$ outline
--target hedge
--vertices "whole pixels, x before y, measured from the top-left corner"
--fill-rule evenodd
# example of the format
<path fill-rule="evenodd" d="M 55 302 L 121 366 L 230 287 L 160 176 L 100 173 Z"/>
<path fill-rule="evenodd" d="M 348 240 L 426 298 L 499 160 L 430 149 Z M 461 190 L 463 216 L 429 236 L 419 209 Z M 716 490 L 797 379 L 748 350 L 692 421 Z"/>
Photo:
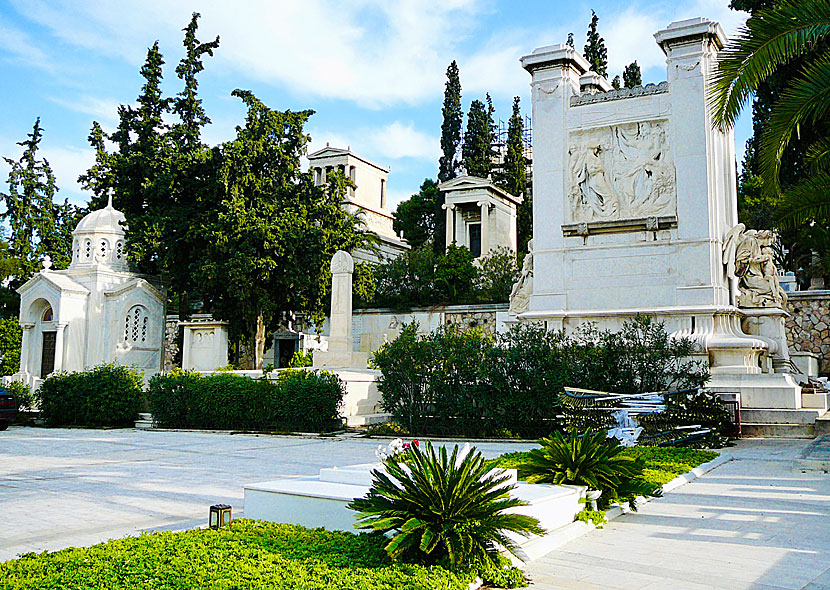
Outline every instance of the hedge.
<path fill-rule="evenodd" d="M 162 532 L 120 539 L 86 548 L 71 548 L 51 553 L 29 553 L 18 559 L 0 563 L 0 586 L 9 590 L 40 588 L 106 588 L 110 590 L 130 590 L 210 588 L 249 590 L 264 588 L 279 590 L 306 588 L 318 590 L 340 590 L 346 588 L 366 590 L 390 590 L 398 587 L 416 590 L 466 590 L 478 574 L 500 585 L 512 578 L 505 574 L 518 571 L 513 568 L 488 575 L 487 571 L 451 571 L 441 567 L 391 563 L 383 548 L 387 540 L 381 535 L 355 534 L 237 519 L 229 527 L 218 530 L 204 529 L 173 533 Z"/>
<path fill-rule="evenodd" d="M 82 426 L 97 427 L 110 426 L 114 427 L 132 425 L 136 419 L 142 403 L 142 378 L 136 370 L 128 367 L 107 364 L 82 372 L 64 372 L 53 374 L 45 380 L 34 395 L 41 411 L 41 417 L 49 426 Z"/>
<path fill-rule="evenodd" d="M 167 428 L 188 428 L 237 430 L 324 431 L 339 427 L 342 423 L 339 412 L 345 392 L 345 386 L 334 373 L 297 370 L 281 371 L 276 382 L 223 373 L 206 376 L 191 372 L 177 371 L 167 375 L 156 375 L 150 380 L 147 396 L 151 413 L 157 426 Z"/>
<path fill-rule="evenodd" d="M 448 327 L 429 334 L 419 335 L 417 323 L 405 326 L 400 335 L 375 353 L 372 363 L 383 373 L 379 383 L 383 408 L 392 414 L 393 420 L 414 435 L 489 436 L 533 438 L 548 435 L 552 431 L 580 420 L 560 407 L 558 396 L 566 386 L 624 393 L 702 387 L 709 375 L 700 363 L 686 360 L 694 348 L 689 341 L 670 338 L 662 325 L 641 317 L 624 325 L 620 332 L 601 331 L 589 324 L 569 337 L 534 325 L 519 324 L 505 334 L 489 335 L 479 330 L 461 331 Z M 700 421 L 699 403 L 692 408 L 674 411 L 670 418 L 684 423 L 685 416 Z M 715 414 L 707 423 L 720 423 L 727 412 L 721 405 L 703 408 Z"/>

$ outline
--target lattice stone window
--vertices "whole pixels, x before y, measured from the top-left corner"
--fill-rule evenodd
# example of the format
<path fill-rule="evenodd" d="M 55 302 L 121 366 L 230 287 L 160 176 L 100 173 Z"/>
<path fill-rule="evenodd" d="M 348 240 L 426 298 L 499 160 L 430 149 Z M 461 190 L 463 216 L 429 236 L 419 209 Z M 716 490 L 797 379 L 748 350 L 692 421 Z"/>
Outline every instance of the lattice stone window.
<path fill-rule="evenodd" d="M 91 258 L 92 254 L 92 245 L 91 240 L 87 239 L 86 241 L 85 239 L 84 250 L 84 257 L 87 259 Z"/>
<path fill-rule="evenodd" d="M 149 335 L 149 317 L 146 308 L 140 305 L 136 305 L 131 308 L 125 317 L 124 330 L 124 341 L 126 344 L 137 345 L 147 344 Z"/>
<path fill-rule="evenodd" d="M 100 256 L 102 260 L 107 258 L 108 251 L 109 247 L 107 240 L 103 239 L 101 239 L 99 244 Z"/>
<path fill-rule="evenodd" d="M 115 259 L 118 261 L 123 261 L 124 257 L 123 241 L 120 240 L 116 242 L 115 253 Z"/>
<path fill-rule="evenodd" d="M 73 257 L 75 260 L 79 260 L 81 255 L 81 245 L 79 240 L 75 239 L 73 243 Z"/>

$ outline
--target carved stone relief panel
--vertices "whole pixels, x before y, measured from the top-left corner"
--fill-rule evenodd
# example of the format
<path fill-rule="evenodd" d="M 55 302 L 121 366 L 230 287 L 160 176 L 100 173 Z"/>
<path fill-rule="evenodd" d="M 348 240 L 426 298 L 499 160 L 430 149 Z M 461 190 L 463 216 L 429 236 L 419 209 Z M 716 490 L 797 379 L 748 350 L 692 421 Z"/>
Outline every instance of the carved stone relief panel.
<path fill-rule="evenodd" d="M 568 152 L 567 199 L 568 223 L 623 220 L 672 215 L 676 215 L 676 189 L 675 170 L 667 135 L 667 120 L 658 120 L 574 131 L 569 136 Z"/>

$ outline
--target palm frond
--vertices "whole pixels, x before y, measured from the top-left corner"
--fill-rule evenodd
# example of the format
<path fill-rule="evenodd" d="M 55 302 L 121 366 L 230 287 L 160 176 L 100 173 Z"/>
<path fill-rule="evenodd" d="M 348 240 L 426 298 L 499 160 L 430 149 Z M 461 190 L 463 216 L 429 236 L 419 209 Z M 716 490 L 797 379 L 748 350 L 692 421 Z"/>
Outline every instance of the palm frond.
<path fill-rule="evenodd" d="M 791 228 L 812 221 L 818 220 L 825 221 L 830 219 L 830 172 L 822 171 L 787 189 L 778 208 L 777 219 L 781 228 Z"/>
<path fill-rule="evenodd" d="M 805 155 L 805 162 L 813 172 L 818 172 L 823 170 L 830 171 L 830 137 L 822 137 L 809 145 L 806 150 Z"/>
<path fill-rule="evenodd" d="M 718 56 L 717 70 L 712 74 L 708 100 L 714 124 L 723 131 L 732 126 L 752 93 L 779 67 L 812 50 L 821 41 L 830 37 L 830 4 L 825 0 L 802 0 L 798 2 L 786 3 L 778 7 L 761 11 L 749 18 Z"/>
<path fill-rule="evenodd" d="M 790 83 L 775 103 L 766 131 L 763 136 L 760 152 L 760 167 L 763 180 L 763 190 L 773 197 L 778 197 L 780 193 L 779 173 L 782 157 L 793 135 L 800 126 L 813 125 L 827 118 L 830 111 L 830 53 L 825 53 L 816 60 L 806 66 L 800 76 Z"/>

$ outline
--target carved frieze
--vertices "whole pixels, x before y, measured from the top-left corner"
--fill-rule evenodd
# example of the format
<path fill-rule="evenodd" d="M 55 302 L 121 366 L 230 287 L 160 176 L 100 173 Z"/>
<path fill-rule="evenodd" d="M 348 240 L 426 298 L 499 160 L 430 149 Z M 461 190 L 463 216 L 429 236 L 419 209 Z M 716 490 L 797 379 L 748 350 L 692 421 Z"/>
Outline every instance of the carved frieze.
<path fill-rule="evenodd" d="M 667 135 L 667 121 L 659 120 L 610 126 L 571 132 L 569 137 L 567 190 L 569 223 L 623 220 L 676 215 L 676 191 L 675 170 Z"/>

